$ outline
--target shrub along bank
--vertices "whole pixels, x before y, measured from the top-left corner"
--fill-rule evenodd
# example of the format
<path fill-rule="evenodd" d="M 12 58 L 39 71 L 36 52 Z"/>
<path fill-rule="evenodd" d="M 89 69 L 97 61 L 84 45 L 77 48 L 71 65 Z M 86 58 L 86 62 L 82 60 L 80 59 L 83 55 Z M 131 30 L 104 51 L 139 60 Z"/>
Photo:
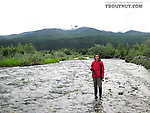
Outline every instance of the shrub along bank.
<path fill-rule="evenodd" d="M 101 45 L 95 44 L 93 47 L 85 49 L 67 49 L 51 50 L 47 50 L 37 51 L 33 45 L 31 44 L 32 43 L 23 45 L 20 42 L 15 48 L 13 45 L 3 48 L 5 47 L 1 46 L 0 51 L 0 65 L 1 67 L 8 66 L 21 66 L 36 65 L 52 63 L 56 63 L 60 61 L 67 60 L 71 60 L 77 57 L 84 60 L 85 58 L 83 57 L 89 57 L 93 58 L 93 56 L 95 53 L 99 53 L 102 59 L 103 58 L 118 58 L 123 59 L 127 62 L 131 62 L 137 64 L 142 65 L 148 69 L 150 69 L 150 40 L 149 40 L 145 42 L 140 44 L 135 44 L 131 47 L 130 48 L 129 44 L 124 45 L 120 43 L 117 48 L 114 48 L 112 44 L 108 43 L 104 46 L 105 45 Z"/>
<path fill-rule="evenodd" d="M 123 45 L 118 46 L 118 47 L 115 54 L 117 58 L 118 57 L 121 57 L 119 58 L 125 59 L 126 62 L 129 62 L 134 63 L 138 65 L 141 65 L 148 69 L 150 69 L 150 40 L 149 40 L 145 42 L 140 44 L 141 45 L 137 44 L 135 44 L 131 47 L 133 48 L 129 47 L 128 43 L 124 48 Z"/>
<path fill-rule="evenodd" d="M 49 50 L 37 51 L 31 43 L 29 44 L 21 45 L 23 44 L 19 43 L 18 46 L 15 47 L 12 45 L 5 48 L 3 47 L 0 48 L 0 67 L 23 66 L 38 65 L 43 64 L 56 63 L 60 61 L 69 60 L 71 60 L 77 57 L 79 57 L 81 59 L 85 59 L 83 55 L 78 53 L 78 50 L 58 49 L 60 50 Z"/>

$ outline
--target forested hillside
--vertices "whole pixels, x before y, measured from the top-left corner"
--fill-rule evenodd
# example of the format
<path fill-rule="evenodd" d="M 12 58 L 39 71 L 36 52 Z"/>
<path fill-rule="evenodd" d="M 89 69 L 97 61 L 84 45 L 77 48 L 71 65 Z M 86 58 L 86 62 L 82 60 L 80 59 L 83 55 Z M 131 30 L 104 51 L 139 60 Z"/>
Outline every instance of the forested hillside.
<path fill-rule="evenodd" d="M 144 41 L 148 39 L 150 39 L 150 33 L 139 32 L 137 31 L 131 31 L 133 30 L 123 33 L 117 33 L 102 31 L 93 28 L 83 27 L 81 28 L 69 30 L 55 29 L 46 29 L 35 31 L 22 33 L 20 34 L 16 34 L 5 36 L 0 36 L 0 46 L 4 45 L 3 46 L 5 47 L 10 46 L 12 43 L 15 47 L 20 41 L 22 44 L 31 43 L 35 46 L 37 50 L 47 50 L 65 48 L 69 48 L 69 49 L 73 48 L 77 49 L 78 48 L 88 48 L 94 46 L 95 44 L 106 45 L 108 42 L 112 44 L 115 48 L 117 47 L 119 43 L 123 43 L 125 46 L 127 42 L 130 46 L 134 44 L 139 43 L 139 44 Z"/>

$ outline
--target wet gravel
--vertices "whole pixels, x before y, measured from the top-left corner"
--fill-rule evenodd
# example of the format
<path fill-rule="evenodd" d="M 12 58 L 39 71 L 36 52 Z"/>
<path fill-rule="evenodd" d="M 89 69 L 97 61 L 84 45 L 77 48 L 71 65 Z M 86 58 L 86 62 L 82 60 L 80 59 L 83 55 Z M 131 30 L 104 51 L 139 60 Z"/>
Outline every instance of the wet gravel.
<path fill-rule="evenodd" d="M 40 65 L 24 67 L 14 67 L 0 68 L 0 113 L 20 113 L 24 112 L 33 113 L 49 113 L 53 112 L 64 113 L 69 113 L 73 112 L 76 113 L 80 112 L 99 113 L 150 113 L 150 72 L 143 67 L 135 64 L 127 63 L 123 60 L 113 59 L 101 59 L 104 63 L 105 69 L 105 78 L 103 82 L 103 92 L 102 99 L 94 100 L 93 89 L 93 83 L 90 70 L 79 60 L 75 60 L 61 61 L 60 63 L 56 63 L 44 65 Z M 93 60 L 92 58 L 88 60 L 84 60 L 85 63 L 90 66 Z"/>

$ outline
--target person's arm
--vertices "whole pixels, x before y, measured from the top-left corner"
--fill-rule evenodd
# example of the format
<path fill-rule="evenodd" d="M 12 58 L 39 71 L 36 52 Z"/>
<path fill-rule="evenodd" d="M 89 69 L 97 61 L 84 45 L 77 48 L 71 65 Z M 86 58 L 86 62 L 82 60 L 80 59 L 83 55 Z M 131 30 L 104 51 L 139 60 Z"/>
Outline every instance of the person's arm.
<path fill-rule="evenodd" d="M 101 63 L 102 69 L 102 78 L 104 78 L 104 66 L 103 62 Z"/>
<path fill-rule="evenodd" d="M 94 73 L 93 64 L 93 63 L 92 61 L 91 68 L 90 70 L 93 72 L 91 73 Z"/>
<path fill-rule="evenodd" d="M 100 63 L 100 75 L 101 81 L 104 77 L 104 66 L 102 60 Z"/>

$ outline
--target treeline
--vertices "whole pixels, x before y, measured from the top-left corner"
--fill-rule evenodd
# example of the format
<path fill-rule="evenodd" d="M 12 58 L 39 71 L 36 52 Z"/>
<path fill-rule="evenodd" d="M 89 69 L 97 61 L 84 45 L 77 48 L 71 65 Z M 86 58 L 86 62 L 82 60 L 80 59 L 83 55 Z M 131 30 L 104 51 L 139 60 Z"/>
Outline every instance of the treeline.
<path fill-rule="evenodd" d="M 23 45 L 20 42 L 18 45 L 14 47 L 13 45 L 3 48 L 5 47 L 1 46 L 0 51 L 0 65 L 1 67 L 8 66 L 22 66 L 37 65 L 42 64 L 55 63 L 61 61 L 59 60 L 64 60 L 73 59 L 72 55 L 66 55 L 70 53 L 64 49 L 64 52 L 60 51 L 62 50 L 48 50 L 50 51 L 45 50 L 41 51 L 37 51 L 33 45 L 32 44 L 32 43 L 27 44 Z M 66 53 L 66 54 L 64 53 L 65 51 Z"/>
<path fill-rule="evenodd" d="M 140 44 L 137 43 L 132 46 L 129 46 L 129 44 L 124 45 L 121 43 L 119 44 L 117 48 L 114 48 L 112 44 L 109 43 L 105 46 L 101 45 L 96 45 L 93 47 L 89 49 L 89 53 L 96 54 L 94 53 L 99 53 L 102 58 L 116 58 L 125 59 L 126 62 L 129 62 L 134 63 L 140 65 L 142 65 L 148 69 L 150 69 L 150 40 L 147 41 L 143 43 L 143 42 Z"/>
<path fill-rule="evenodd" d="M 35 47 L 31 43 L 23 45 L 20 43 L 16 46 L 10 45 L 12 46 L 5 47 L 1 46 L 0 49 L 0 66 L 23 66 L 40 64 L 44 64 L 58 62 L 62 60 L 66 60 L 71 59 L 78 57 L 83 59 L 83 57 L 87 56 L 92 58 L 95 53 L 99 53 L 102 59 L 103 58 L 117 58 L 124 59 L 128 62 L 130 62 L 143 65 L 144 66 L 148 69 L 150 69 L 150 40 L 143 42 L 140 44 L 137 43 L 132 46 L 131 47 L 128 43 L 124 45 L 125 44 L 121 43 L 116 48 L 110 43 L 105 44 L 107 45 L 103 45 L 95 44 L 93 47 L 85 49 L 68 49 L 62 48 L 64 49 L 50 50 L 45 50 L 37 51 Z"/>
<path fill-rule="evenodd" d="M 11 58 L 12 57 L 19 55 L 30 54 L 35 54 L 33 53 L 37 51 L 36 50 L 33 46 L 32 43 L 27 44 L 23 45 L 20 43 L 16 46 L 18 47 L 15 47 L 11 44 L 12 45 L 5 48 L 2 46 L 1 45 L 0 52 L 0 58 L 7 57 Z"/>

